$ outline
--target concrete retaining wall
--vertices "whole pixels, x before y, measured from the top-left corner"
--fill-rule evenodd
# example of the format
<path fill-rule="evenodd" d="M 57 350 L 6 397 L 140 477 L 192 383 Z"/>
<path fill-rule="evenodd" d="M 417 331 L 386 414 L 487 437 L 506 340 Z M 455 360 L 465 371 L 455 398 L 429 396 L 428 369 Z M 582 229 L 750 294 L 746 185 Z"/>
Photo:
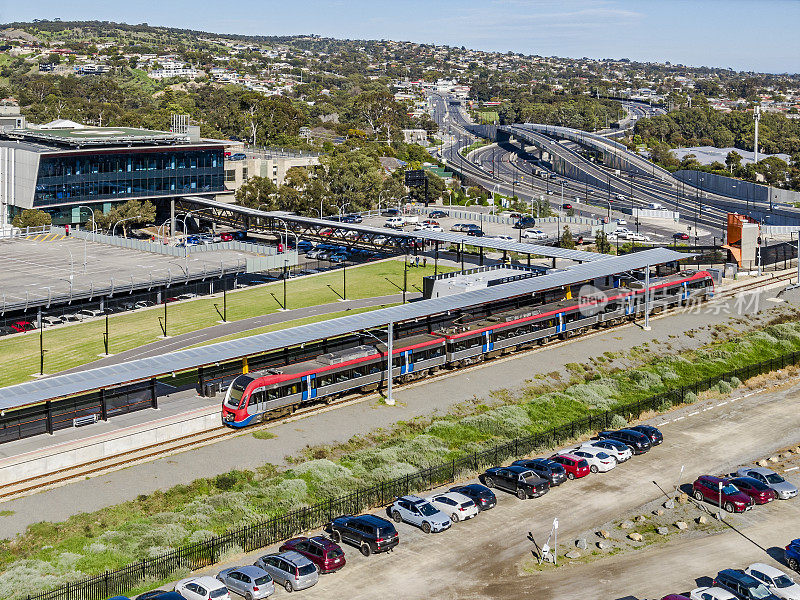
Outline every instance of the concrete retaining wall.
<path fill-rule="evenodd" d="M 10 457 L 0 460 L 0 485 L 11 485 L 23 479 L 44 475 L 83 464 L 97 461 L 141 448 L 157 444 L 167 443 L 184 436 L 209 430 L 220 425 L 220 409 L 215 406 L 105 433 L 78 440 L 52 446 L 20 455 Z"/>

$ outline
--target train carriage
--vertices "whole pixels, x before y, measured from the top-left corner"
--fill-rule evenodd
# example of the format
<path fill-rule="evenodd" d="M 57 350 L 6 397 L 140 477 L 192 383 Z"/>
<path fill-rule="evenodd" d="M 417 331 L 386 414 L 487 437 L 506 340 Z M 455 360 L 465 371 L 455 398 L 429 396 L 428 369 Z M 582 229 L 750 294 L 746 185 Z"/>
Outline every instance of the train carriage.
<path fill-rule="evenodd" d="M 286 414 L 304 404 L 324 400 L 328 401 L 355 390 L 366 392 L 375 391 L 386 380 L 387 345 L 377 343 L 373 345 L 361 345 L 321 355 L 311 360 L 295 363 L 281 368 L 243 374 L 235 379 L 228 388 L 223 405 L 223 422 L 234 427 L 241 427 Z M 444 340 L 438 336 L 419 334 L 397 340 L 393 348 L 393 377 L 402 381 L 409 381 L 426 375 L 444 365 L 446 357 Z"/>

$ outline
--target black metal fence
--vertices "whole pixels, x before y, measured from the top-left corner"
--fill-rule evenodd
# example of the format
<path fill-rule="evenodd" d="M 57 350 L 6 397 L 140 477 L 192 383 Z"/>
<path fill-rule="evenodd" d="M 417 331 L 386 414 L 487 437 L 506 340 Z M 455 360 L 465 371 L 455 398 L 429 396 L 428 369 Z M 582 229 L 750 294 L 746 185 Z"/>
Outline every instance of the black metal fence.
<path fill-rule="evenodd" d="M 133 563 L 121 569 L 89 577 L 34 596 L 28 595 L 26 600 L 101 600 L 127 591 L 149 580 L 164 580 L 180 569 L 194 570 L 217 563 L 221 556 L 231 551 L 251 552 L 313 529 L 321 528 L 338 515 L 357 513 L 373 507 L 387 505 L 398 496 L 445 485 L 513 458 L 555 447 L 585 433 L 610 427 L 615 414 L 632 421 L 648 411 L 665 410 L 683 402 L 689 392 L 698 394 L 734 377 L 744 380 L 800 362 L 800 351 L 785 355 L 704 379 L 693 384 L 572 421 L 543 432 L 505 442 L 488 449 L 420 470 L 415 473 L 356 490 L 351 493 L 254 524 L 238 527 L 222 535 L 184 546 L 156 557 Z"/>

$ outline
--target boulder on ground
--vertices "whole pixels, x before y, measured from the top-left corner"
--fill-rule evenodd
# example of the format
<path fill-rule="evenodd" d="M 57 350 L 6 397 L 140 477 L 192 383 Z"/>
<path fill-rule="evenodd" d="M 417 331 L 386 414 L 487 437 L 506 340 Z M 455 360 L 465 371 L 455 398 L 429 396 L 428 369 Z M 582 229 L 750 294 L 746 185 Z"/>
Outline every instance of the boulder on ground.
<path fill-rule="evenodd" d="M 596 544 L 599 549 L 603 550 L 611 548 L 611 544 L 609 542 L 605 541 L 600 541 Z"/>
<path fill-rule="evenodd" d="M 643 538 L 641 534 L 634 532 L 628 534 L 628 538 L 635 542 L 641 542 Z"/>
<path fill-rule="evenodd" d="M 601 530 L 597 532 L 598 536 L 604 539 L 609 539 L 610 537 L 610 533 L 606 530 Z"/>
<path fill-rule="evenodd" d="M 588 548 L 588 544 L 586 539 L 584 538 L 580 538 L 575 541 L 575 546 L 580 549 L 582 550 L 586 550 Z"/>
<path fill-rule="evenodd" d="M 676 523 L 675 521 L 675 526 L 680 530 L 684 530 L 688 529 L 688 525 L 686 522 L 682 521 L 677 521 Z"/>
<path fill-rule="evenodd" d="M 675 502 L 671 499 L 663 503 L 663 507 L 666 509 L 670 510 L 674 508 L 675 506 Z"/>
<path fill-rule="evenodd" d="M 565 553 L 565 557 L 569 559 L 576 559 L 581 557 L 581 553 L 580 552 L 576 550 L 572 550 L 572 551 Z"/>
<path fill-rule="evenodd" d="M 660 508 L 653 511 L 652 511 L 654 515 L 659 516 L 663 516 L 664 514 L 664 510 Z"/>
<path fill-rule="evenodd" d="M 626 521 L 621 522 L 619 527 L 622 529 L 629 529 L 633 527 L 633 523 L 630 521 Z"/>
<path fill-rule="evenodd" d="M 669 533 L 669 529 L 666 527 L 662 526 L 657 528 L 657 533 L 661 535 L 666 535 Z"/>
<path fill-rule="evenodd" d="M 696 522 L 699 524 L 703 524 L 707 523 L 707 517 L 704 515 L 700 515 L 702 516 L 697 517 Z"/>

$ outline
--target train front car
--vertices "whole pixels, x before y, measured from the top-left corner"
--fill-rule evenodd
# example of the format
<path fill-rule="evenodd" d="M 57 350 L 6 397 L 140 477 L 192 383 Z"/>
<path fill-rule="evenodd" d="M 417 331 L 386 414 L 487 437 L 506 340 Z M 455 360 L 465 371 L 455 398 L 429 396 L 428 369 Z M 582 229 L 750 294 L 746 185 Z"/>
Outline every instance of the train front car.
<path fill-rule="evenodd" d="M 234 427 L 243 427 L 249 424 L 252 420 L 254 415 L 248 415 L 247 406 L 250 395 L 254 388 L 255 380 L 247 375 L 240 375 L 234 379 L 229 386 L 224 399 L 222 407 L 222 420 L 223 424 Z"/>

